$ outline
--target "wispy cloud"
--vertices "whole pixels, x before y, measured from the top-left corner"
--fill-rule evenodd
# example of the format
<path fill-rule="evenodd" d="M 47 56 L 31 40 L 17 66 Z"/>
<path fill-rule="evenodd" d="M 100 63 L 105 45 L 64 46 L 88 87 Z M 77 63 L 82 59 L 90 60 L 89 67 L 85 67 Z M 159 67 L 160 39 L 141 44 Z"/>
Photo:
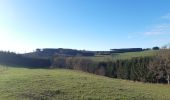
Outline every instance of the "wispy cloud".
<path fill-rule="evenodd" d="M 161 20 L 160 21 L 164 22 L 162 23 L 157 23 L 157 25 L 153 25 L 148 31 L 144 32 L 144 35 L 157 35 L 170 34 L 170 22 L 169 24 L 170 18 L 170 13 L 168 13 L 162 16 L 160 16 Z M 166 20 L 166 25 L 165 22 L 165 18 Z"/>
<path fill-rule="evenodd" d="M 167 14 L 161 17 L 163 19 L 170 19 L 170 13 Z"/>
<path fill-rule="evenodd" d="M 170 24 L 164 24 L 160 25 L 157 25 L 151 28 L 149 31 L 143 33 L 146 35 L 157 35 L 170 34 Z"/>

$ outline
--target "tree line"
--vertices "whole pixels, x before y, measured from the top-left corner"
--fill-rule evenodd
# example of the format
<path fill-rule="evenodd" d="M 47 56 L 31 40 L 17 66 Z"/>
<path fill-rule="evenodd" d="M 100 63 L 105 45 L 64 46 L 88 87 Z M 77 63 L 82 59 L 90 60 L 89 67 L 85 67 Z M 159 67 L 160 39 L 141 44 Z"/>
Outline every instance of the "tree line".
<path fill-rule="evenodd" d="M 18 54 L 11 52 L 6 52 L 0 51 L 0 64 L 8 65 L 12 65 L 21 66 L 33 68 L 49 68 L 47 67 L 51 66 L 51 61 L 49 59 L 37 58 L 26 57 L 21 55 L 22 54 Z"/>
<path fill-rule="evenodd" d="M 80 58 L 72 57 L 55 57 L 52 64 L 52 68 L 65 68 L 70 69 L 81 70 L 87 72 L 96 74 L 110 77 L 114 78 L 118 78 L 132 80 L 137 81 L 150 82 L 154 82 L 154 80 L 152 80 L 151 75 L 148 75 L 149 70 L 148 67 L 149 64 L 152 59 L 151 57 L 141 57 L 133 58 L 129 60 L 121 60 L 111 61 L 95 62 L 89 59 Z"/>
<path fill-rule="evenodd" d="M 79 70 L 87 72 L 96 74 L 110 77 L 114 78 L 118 78 L 136 81 L 146 82 L 157 83 L 170 83 L 170 51 L 168 50 L 162 50 L 153 56 L 143 57 L 136 57 L 131 59 L 123 60 L 96 62 L 93 61 L 89 59 L 87 59 L 76 57 L 54 57 L 53 61 L 51 68 L 63 68 Z"/>
<path fill-rule="evenodd" d="M 160 50 L 156 55 L 152 56 L 141 57 L 137 57 L 125 60 L 106 61 L 98 62 L 90 60 L 90 59 L 78 57 L 71 57 L 57 56 L 50 59 L 38 58 L 26 57 L 20 54 L 18 54 L 10 52 L 4 52 L 0 51 L 0 64 L 11 65 L 23 66 L 31 68 L 63 68 L 70 69 L 79 70 L 87 72 L 114 78 L 118 78 L 136 81 L 146 82 L 157 83 L 170 83 L 170 50 Z"/>

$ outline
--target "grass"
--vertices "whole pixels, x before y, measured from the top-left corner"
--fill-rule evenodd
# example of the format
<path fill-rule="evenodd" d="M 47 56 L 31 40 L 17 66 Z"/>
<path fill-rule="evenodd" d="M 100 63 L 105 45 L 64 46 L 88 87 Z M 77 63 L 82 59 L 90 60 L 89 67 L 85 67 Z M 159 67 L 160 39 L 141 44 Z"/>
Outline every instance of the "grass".
<path fill-rule="evenodd" d="M 170 100 L 170 86 L 168 85 L 156 84 L 152 84 L 136 82 L 129 81 L 125 80 L 115 79 L 99 76 L 78 71 L 59 69 L 35 69 L 19 68 L 5 67 L 1 66 L 0 69 L 0 100 Z"/>
<path fill-rule="evenodd" d="M 90 59 L 94 61 L 114 61 L 120 59 L 130 59 L 134 57 L 138 57 L 151 56 L 157 53 L 159 51 L 157 50 L 148 50 L 148 51 L 134 52 L 120 53 L 114 53 L 111 55 L 99 55 L 92 57 L 79 57 L 81 58 Z"/>
<path fill-rule="evenodd" d="M 148 51 L 134 52 L 120 53 L 116 54 L 112 54 L 113 58 L 116 59 L 129 59 L 135 57 L 139 57 L 152 56 L 158 52 L 158 50 L 150 50 Z"/>

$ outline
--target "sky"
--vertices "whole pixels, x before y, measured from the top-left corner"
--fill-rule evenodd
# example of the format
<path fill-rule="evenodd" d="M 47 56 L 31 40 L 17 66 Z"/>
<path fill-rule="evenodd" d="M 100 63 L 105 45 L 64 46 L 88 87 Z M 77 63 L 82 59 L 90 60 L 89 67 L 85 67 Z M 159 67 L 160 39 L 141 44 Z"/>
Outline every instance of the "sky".
<path fill-rule="evenodd" d="M 170 0 L 0 0 L 0 50 L 11 51 L 19 53 L 31 52 L 37 48 L 69 48 L 83 50 L 109 50 L 115 48 L 132 48 L 137 47 L 146 48 L 150 48 L 154 46 L 163 46 L 170 43 Z"/>

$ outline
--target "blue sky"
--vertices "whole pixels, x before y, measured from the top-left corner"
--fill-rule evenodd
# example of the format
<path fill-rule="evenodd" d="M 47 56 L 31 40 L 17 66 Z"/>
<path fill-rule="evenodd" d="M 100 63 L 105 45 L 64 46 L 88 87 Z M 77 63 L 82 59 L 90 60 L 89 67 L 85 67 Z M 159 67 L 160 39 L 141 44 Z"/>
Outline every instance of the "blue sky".
<path fill-rule="evenodd" d="M 156 46 L 162 46 L 170 43 L 170 0 L 0 0 L 0 50 L 8 50 L 22 53 L 31 51 L 37 48 L 66 48 L 92 50 L 109 50 L 113 48 L 139 47 L 146 48 Z"/>

